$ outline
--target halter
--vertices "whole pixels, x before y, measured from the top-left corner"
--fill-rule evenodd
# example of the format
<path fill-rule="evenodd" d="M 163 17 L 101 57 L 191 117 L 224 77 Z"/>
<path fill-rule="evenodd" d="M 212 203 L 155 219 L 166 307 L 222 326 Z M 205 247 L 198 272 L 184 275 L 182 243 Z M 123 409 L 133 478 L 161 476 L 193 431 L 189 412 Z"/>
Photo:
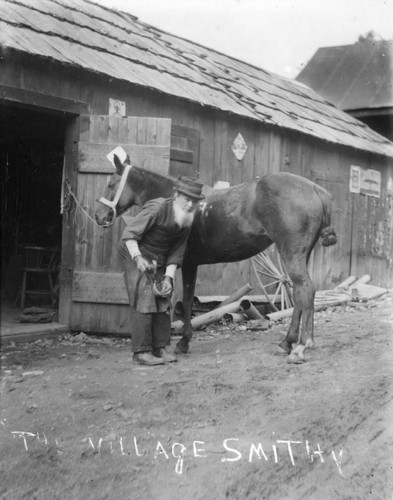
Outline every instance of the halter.
<path fill-rule="evenodd" d="M 119 184 L 118 189 L 114 198 L 113 201 L 107 199 L 103 197 L 101 197 L 98 201 L 108 206 L 112 209 L 114 213 L 114 217 L 113 217 L 111 222 L 106 225 L 109 226 L 113 224 L 117 216 L 116 207 L 117 204 L 121 196 L 127 180 L 128 174 L 130 170 L 132 167 L 132 165 L 127 165 L 124 170 Z"/>

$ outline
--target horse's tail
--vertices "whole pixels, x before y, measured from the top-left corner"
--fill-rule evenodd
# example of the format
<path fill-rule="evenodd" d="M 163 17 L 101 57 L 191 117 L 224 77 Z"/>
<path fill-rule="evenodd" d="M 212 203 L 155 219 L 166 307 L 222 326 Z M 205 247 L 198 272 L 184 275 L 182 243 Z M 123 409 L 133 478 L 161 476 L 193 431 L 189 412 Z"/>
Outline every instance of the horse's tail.
<path fill-rule="evenodd" d="M 323 211 L 321 224 L 320 235 L 322 242 L 322 246 L 328 246 L 336 244 L 337 240 L 337 236 L 336 233 L 331 225 L 331 197 L 329 193 L 324 189 L 316 184 L 315 190 L 322 203 Z"/>

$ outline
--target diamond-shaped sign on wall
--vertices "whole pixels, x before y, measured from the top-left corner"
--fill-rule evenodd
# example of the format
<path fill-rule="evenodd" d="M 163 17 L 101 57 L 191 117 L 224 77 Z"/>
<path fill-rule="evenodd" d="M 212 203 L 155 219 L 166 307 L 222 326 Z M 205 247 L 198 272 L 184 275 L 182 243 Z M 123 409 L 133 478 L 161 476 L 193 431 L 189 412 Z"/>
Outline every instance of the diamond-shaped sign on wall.
<path fill-rule="evenodd" d="M 242 160 L 245 154 L 247 149 L 247 145 L 243 137 L 240 133 L 238 133 L 232 144 L 231 148 L 236 157 L 239 161 Z"/>

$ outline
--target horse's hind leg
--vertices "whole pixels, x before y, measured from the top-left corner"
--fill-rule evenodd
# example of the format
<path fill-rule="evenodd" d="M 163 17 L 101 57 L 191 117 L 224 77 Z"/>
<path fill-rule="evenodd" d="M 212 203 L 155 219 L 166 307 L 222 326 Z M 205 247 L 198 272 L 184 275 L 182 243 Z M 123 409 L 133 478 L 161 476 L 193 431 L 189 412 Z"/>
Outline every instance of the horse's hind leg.
<path fill-rule="evenodd" d="M 294 311 L 293 311 L 290 325 L 289 329 L 285 338 L 279 345 L 279 346 L 285 353 L 290 354 L 291 352 L 293 343 L 296 343 L 298 339 L 298 335 L 301 317 L 301 309 L 294 304 Z"/>
<path fill-rule="evenodd" d="M 294 298 L 294 311 L 289 329 L 286 337 L 280 346 L 293 348 L 289 355 L 288 362 L 293 363 L 302 363 L 304 360 L 304 351 L 306 347 L 310 347 L 314 345 L 313 333 L 314 305 L 315 289 L 308 272 L 306 260 L 306 256 L 294 256 L 286 259 L 284 254 L 283 258 L 286 268 L 294 286 L 293 294 Z"/>

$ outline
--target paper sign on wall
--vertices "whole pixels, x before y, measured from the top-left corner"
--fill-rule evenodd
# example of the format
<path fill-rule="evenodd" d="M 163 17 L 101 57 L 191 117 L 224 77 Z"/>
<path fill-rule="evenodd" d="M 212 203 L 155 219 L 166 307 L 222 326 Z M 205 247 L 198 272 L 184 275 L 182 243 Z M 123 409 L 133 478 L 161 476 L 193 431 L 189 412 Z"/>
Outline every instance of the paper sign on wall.
<path fill-rule="evenodd" d="M 109 98 L 109 115 L 115 115 L 126 116 L 126 103 L 122 101 L 115 99 Z"/>
<path fill-rule="evenodd" d="M 351 165 L 350 178 L 350 184 L 349 188 L 350 192 L 364 194 L 368 196 L 378 197 L 379 198 L 381 194 L 381 174 L 379 171 L 371 169 L 364 169 L 358 166 Z"/>

